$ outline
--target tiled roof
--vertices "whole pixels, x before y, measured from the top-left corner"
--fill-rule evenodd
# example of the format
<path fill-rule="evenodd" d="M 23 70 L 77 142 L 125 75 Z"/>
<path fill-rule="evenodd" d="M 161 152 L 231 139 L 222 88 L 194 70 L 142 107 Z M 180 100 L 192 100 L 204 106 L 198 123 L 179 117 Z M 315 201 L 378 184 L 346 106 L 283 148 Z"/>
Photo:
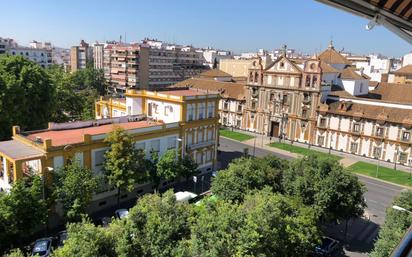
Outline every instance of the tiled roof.
<path fill-rule="evenodd" d="M 348 65 L 351 63 L 346 58 L 336 51 L 333 47 L 330 47 L 327 49 L 318 56 L 319 60 L 323 61 L 329 64 L 344 64 Z"/>
<path fill-rule="evenodd" d="M 408 123 L 412 121 L 412 111 L 407 109 L 395 108 L 383 106 L 376 106 L 364 104 L 355 103 L 351 102 L 336 101 L 328 104 L 329 108 L 327 112 L 332 114 L 343 115 L 358 117 L 375 120 L 382 120 L 388 122 L 398 123 L 402 124 L 404 123 Z M 345 108 L 342 108 L 342 103 L 345 103 Z"/>
<path fill-rule="evenodd" d="M 201 78 L 192 78 L 177 83 L 171 86 L 174 87 L 188 87 L 219 92 L 222 97 L 240 100 L 243 100 L 245 96 L 245 83 L 223 82 L 214 80 L 210 80 Z"/>
<path fill-rule="evenodd" d="M 323 61 L 321 61 L 320 64 L 321 70 L 322 68 L 322 73 L 339 73 L 339 71 L 330 65 Z"/>
<path fill-rule="evenodd" d="M 74 144 L 83 142 L 84 136 L 85 134 L 94 135 L 103 134 L 111 132 L 115 127 L 120 127 L 126 130 L 129 130 L 139 128 L 155 126 L 163 124 L 162 122 L 146 121 L 139 121 L 135 122 L 129 122 L 88 127 L 82 128 L 71 129 L 61 130 L 48 130 L 32 133 L 31 133 L 26 137 L 34 142 L 39 136 L 43 141 L 46 139 L 52 139 L 52 146 L 61 146 L 70 144 Z"/>
<path fill-rule="evenodd" d="M 349 79 L 353 80 L 366 79 L 360 75 L 351 67 L 346 67 L 346 68 L 342 70 L 339 76 L 342 79 Z"/>
<path fill-rule="evenodd" d="M 369 93 L 365 95 L 358 96 L 354 96 L 350 94 L 343 89 L 338 86 L 332 86 L 332 91 L 328 94 L 331 96 L 337 96 L 343 98 L 347 98 L 365 100 L 369 100 L 387 102 L 391 103 L 408 104 L 412 104 L 412 84 L 399 84 L 380 82 L 382 83 L 378 83 L 374 90 L 369 91 Z M 373 83 L 374 86 L 377 83 Z"/>
<path fill-rule="evenodd" d="M 206 71 L 199 74 L 199 77 L 211 78 L 224 77 L 232 77 L 231 75 L 221 70 L 217 69 L 213 69 Z"/>
<path fill-rule="evenodd" d="M 393 72 L 396 75 L 412 75 L 412 65 L 407 65 Z"/>
<path fill-rule="evenodd" d="M 205 92 L 192 89 L 182 89 L 184 90 L 176 89 L 178 90 L 173 90 L 157 91 L 157 93 L 169 95 L 178 96 L 192 96 L 203 95 L 207 94 Z"/>

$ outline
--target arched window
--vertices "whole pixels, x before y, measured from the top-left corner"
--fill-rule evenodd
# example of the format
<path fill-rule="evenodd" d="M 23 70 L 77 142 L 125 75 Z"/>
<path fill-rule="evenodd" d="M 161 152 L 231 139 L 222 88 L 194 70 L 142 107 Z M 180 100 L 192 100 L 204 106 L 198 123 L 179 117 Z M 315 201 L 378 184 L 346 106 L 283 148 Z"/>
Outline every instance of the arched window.
<path fill-rule="evenodd" d="M 254 82 L 257 83 L 258 81 L 258 74 L 259 73 L 255 72 L 254 77 Z"/>
<path fill-rule="evenodd" d="M 251 71 L 249 74 L 249 81 L 251 81 L 252 83 L 253 79 L 253 74 Z"/>
<path fill-rule="evenodd" d="M 312 87 L 316 87 L 317 81 L 317 76 L 313 76 L 312 83 Z"/>

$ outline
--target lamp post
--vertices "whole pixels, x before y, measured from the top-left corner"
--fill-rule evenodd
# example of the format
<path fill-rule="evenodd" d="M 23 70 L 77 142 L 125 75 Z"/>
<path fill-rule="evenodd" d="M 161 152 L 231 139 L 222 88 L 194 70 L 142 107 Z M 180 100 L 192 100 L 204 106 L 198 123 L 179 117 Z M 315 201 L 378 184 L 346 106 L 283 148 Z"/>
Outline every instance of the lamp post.
<path fill-rule="evenodd" d="M 330 141 L 329 152 L 329 156 L 331 153 L 332 146 L 333 138 L 331 134 Z"/>
<path fill-rule="evenodd" d="M 398 169 L 397 168 L 397 164 L 399 155 L 399 149 L 397 149 L 395 153 L 394 164 L 394 170 Z"/>

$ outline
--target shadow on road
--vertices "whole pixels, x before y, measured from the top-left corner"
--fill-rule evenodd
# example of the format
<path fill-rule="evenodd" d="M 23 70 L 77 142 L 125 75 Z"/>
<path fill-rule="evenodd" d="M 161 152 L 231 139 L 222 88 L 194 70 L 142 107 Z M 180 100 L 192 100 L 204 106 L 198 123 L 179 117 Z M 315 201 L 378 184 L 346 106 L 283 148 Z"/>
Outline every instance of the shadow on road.
<path fill-rule="evenodd" d="M 325 231 L 326 235 L 331 237 L 340 241 L 343 246 L 344 250 L 347 252 L 365 254 L 370 253 L 372 250 L 379 231 L 380 227 L 379 225 L 367 219 L 363 218 L 356 218 L 348 221 L 347 232 L 345 239 L 345 231 L 346 221 L 339 224 L 334 223 L 326 226 Z M 354 256 L 352 255 L 348 255 L 342 250 L 333 256 Z"/>

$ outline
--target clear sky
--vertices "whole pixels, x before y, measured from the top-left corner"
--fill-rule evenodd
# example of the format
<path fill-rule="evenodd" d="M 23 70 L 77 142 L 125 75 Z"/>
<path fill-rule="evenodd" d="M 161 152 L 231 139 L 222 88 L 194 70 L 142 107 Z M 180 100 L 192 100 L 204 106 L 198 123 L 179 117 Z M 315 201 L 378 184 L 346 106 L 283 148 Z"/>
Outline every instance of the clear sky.
<path fill-rule="evenodd" d="M 399 57 L 412 50 L 411 45 L 380 25 L 369 31 L 364 30 L 367 20 L 311 0 L 159 0 L 155 1 L 145 0 L 36 0 L 14 0 L 1 3 L 0 28 L 0 37 L 10 37 L 16 39 L 21 45 L 27 45 L 31 40 L 50 41 L 57 46 L 68 47 L 78 44 L 81 38 L 88 42 L 111 40 L 118 40 L 120 35 L 126 35 L 127 42 L 140 40 L 146 37 L 156 38 L 160 40 L 203 47 L 211 46 L 216 48 L 232 50 L 237 52 L 255 51 L 260 48 L 271 50 L 285 44 L 302 52 L 311 54 L 327 47 L 329 40 L 333 39 L 336 49 L 362 54 L 375 53 Z"/>

